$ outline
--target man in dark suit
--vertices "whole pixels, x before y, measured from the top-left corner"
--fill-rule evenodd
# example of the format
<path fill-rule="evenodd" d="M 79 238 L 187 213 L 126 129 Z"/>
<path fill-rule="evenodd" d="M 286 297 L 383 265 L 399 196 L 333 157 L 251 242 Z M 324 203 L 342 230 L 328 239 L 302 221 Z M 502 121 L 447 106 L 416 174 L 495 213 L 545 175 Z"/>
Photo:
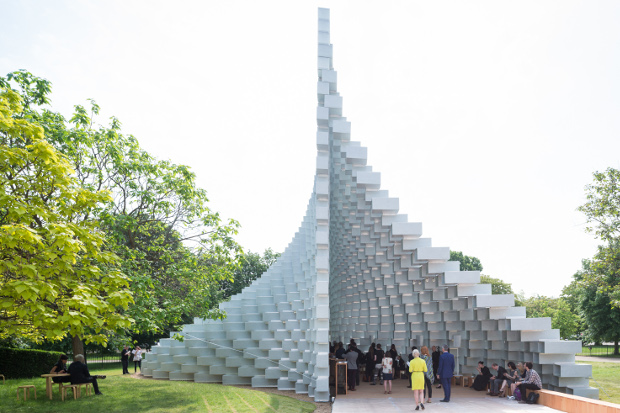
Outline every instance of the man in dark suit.
<path fill-rule="evenodd" d="M 444 390 L 444 399 L 440 400 L 440 402 L 449 402 L 451 393 L 451 379 L 452 379 L 455 366 L 454 356 L 448 352 L 448 346 L 444 345 L 442 349 L 443 351 L 439 359 L 439 363 L 437 373 L 437 378 L 440 379 Z"/>
<path fill-rule="evenodd" d="M 123 371 L 123 374 L 130 374 L 128 370 L 128 366 L 129 356 L 131 352 L 126 344 L 124 348 L 121 353 L 121 359 Z"/>
<path fill-rule="evenodd" d="M 96 395 L 102 395 L 98 387 L 97 378 L 105 378 L 105 376 L 91 376 L 87 367 L 84 363 L 84 358 L 80 353 L 74 357 L 74 362 L 68 367 L 68 372 L 71 376 L 71 384 L 92 383 L 94 390 Z"/>

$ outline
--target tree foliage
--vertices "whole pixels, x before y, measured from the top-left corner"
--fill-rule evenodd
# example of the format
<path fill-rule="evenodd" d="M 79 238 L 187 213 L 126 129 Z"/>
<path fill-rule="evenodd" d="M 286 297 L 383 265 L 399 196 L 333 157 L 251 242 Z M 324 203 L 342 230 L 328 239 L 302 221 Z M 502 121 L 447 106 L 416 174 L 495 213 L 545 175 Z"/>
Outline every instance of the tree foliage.
<path fill-rule="evenodd" d="M 270 247 L 264 251 L 263 256 L 257 253 L 247 252 L 242 259 L 241 266 L 234 272 L 232 280 L 224 280 L 220 285 L 221 299 L 226 300 L 232 296 L 239 293 L 262 275 L 277 259 L 281 253 L 274 253 Z"/>
<path fill-rule="evenodd" d="M 608 246 L 599 246 L 597 252 L 592 260 L 582 260 L 582 270 L 575 274 L 574 278 L 579 289 L 579 304 L 584 323 L 588 326 L 586 340 L 594 342 L 610 341 L 615 343 L 615 354 L 619 353 L 618 345 L 620 341 L 620 309 L 617 294 L 620 283 L 620 246 L 617 242 L 613 242 Z"/>
<path fill-rule="evenodd" d="M 104 247 L 105 238 L 90 213 L 111 198 L 107 191 L 92 191 L 80 186 L 74 177 L 70 162 L 45 140 L 43 129 L 22 116 L 19 94 L 7 89 L 0 96 L 0 337 L 19 336 L 38 341 L 48 338 L 57 339 L 69 333 L 92 341 L 105 342 L 105 333 L 129 326 L 128 318 L 118 312 L 132 302 L 127 286 L 127 278 L 118 270 L 118 258 Z"/>
<path fill-rule="evenodd" d="M 83 219 L 98 218 L 108 241 L 108 249 L 121 257 L 121 269 L 128 276 L 134 301 L 124 313 L 133 319 L 132 331 L 143 333 L 161 333 L 194 317 L 224 317 L 216 307 L 219 294 L 219 282 L 232 278 L 242 255 L 242 249 L 234 239 L 239 225 L 234 219 L 224 223 L 219 215 L 209 209 L 206 192 L 196 186 L 194 173 L 186 166 L 178 165 L 166 160 L 157 160 L 142 148 L 133 136 L 122 134 L 119 120 L 112 117 L 108 126 L 98 125 L 95 120 L 101 109 L 93 100 L 89 100 L 89 108 L 77 104 L 70 119 L 39 105 L 49 102 L 48 95 L 51 89 L 50 83 L 25 72 L 15 72 L 0 81 L 13 86 L 28 103 L 21 116 L 43 127 L 51 144 L 68 157 L 73 169 L 73 177 L 83 189 L 93 191 L 108 191 L 108 201 L 91 210 Z"/>
<path fill-rule="evenodd" d="M 483 267 L 479 259 L 475 257 L 471 256 L 464 255 L 461 251 L 450 251 L 450 261 L 460 261 L 460 271 L 482 271 Z"/>
<path fill-rule="evenodd" d="M 586 186 L 586 196 L 587 202 L 577 209 L 585 214 L 589 225 L 586 227 L 586 231 L 595 233 L 596 237 L 609 243 L 617 240 L 620 236 L 620 170 L 609 168 L 604 172 L 596 172 L 593 174 L 594 178 L 594 183 Z"/>
<path fill-rule="evenodd" d="M 568 303 L 565 299 L 536 295 L 536 296 L 525 298 L 524 302 L 527 317 L 550 317 L 552 320 L 552 328 L 559 329 L 561 338 L 566 339 L 572 339 L 576 337 L 579 327 L 579 317 L 571 309 Z"/>

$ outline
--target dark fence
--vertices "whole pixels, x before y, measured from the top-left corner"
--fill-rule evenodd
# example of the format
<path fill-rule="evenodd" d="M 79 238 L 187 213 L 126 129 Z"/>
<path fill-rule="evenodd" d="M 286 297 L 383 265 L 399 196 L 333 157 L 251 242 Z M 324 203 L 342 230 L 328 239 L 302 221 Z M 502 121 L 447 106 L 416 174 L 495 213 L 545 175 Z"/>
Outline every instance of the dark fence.
<path fill-rule="evenodd" d="M 582 352 L 577 354 L 579 356 L 613 356 L 614 350 L 614 345 L 592 345 L 588 346 L 582 346 Z"/>

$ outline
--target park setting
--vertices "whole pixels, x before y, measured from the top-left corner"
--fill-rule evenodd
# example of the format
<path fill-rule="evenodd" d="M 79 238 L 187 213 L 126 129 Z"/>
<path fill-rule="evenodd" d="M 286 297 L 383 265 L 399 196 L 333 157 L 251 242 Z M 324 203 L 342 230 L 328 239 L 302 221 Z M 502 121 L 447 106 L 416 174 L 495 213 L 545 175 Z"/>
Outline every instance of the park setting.
<path fill-rule="evenodd" d="M 56 2 L 8 0 L 0 5 L 7 22 L 0 35 L 0 412 L 262 412 L 373 413 L 387 410 L 620 412 L 620 123 L 613 109 L 618 107 L 617 3 L 567 5 L 476 1 L 431 3 L 394 1 L 377 8 L 351 2 L 300 5 L 279 1 L 217 5 L 211 2 Z"/>

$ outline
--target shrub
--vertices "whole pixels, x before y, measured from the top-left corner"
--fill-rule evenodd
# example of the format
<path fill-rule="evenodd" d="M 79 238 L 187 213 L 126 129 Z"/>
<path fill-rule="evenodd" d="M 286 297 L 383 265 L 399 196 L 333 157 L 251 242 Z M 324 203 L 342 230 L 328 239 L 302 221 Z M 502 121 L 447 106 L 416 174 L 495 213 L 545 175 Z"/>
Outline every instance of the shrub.
<path fill-rule="evenodd" d="M 0 374 L 2 374 L 7 378 L 28 378 L 37 376 L 48 373 L 63 353 L 60 352 L 26 349 L 0 348 Z"/>

